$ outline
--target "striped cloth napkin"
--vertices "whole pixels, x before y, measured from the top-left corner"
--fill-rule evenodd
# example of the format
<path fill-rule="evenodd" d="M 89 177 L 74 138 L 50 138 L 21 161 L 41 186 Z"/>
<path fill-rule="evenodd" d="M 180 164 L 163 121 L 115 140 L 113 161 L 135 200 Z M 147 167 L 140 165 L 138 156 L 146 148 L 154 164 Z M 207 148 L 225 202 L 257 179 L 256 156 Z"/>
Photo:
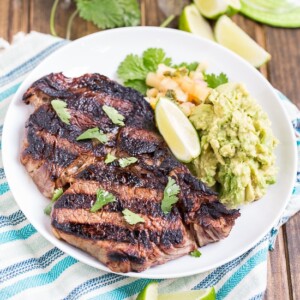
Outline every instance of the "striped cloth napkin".
<path fill-rule="evenodd" d="M 104 272 L 81 263 L 56 248 L 41 236 L 28 221 L 14 200 L 8 186 L 1 160 L 0 165 L 0 299 L 46 299 L 98 299 L 105 300 L 134 299 L 143 286 L 148 283 L 149 279 L 137 279 Z M 159 291 L 163 293 L 197 289 L 215 286 L 218 299 L 262 299 L 267 284 L 267 261 L 268 249 L 272 248 L 278 228 L 300 209 L 300 178 L 298 178 L 290 202 L 277 226 L 269 233 L 253 248 L 234 260 L 211 271 L 189 277 L 178 279 L 161 280 Z M 19 36 L 18 41 L 11 46 L 0 40 L 1 45 L 8 49 L 0 52 L 0 129 L 2 134 L 4 117 L 10 101 L 27 74 L 45 58 L 54 51 L 64 45 L 66 41 L 47 35 L 34 32 L 27 35 Z M 300 128 L 300 114 L 295 106 L 279 93 L 293 123 L 299 144 L 300 138 L 297 133 Z"/>

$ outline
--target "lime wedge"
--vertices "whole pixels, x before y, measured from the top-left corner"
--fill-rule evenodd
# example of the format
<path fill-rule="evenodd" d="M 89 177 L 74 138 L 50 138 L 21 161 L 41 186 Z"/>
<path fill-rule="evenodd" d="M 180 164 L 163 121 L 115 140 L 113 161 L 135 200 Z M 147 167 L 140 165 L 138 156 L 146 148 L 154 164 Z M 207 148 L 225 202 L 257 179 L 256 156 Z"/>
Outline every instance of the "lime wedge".
<path fill-rule="evenodd" d="M 194 2 L 199 10 L 200 13 L 204 16 L 211 19 L 215 19 L 219 17 L 220 15 L 225 14 L 232 15 L 239 11 L 241 7 L 241 4 L 239 0 L 194 0 Z"/>
<path fill-rule="evenodd" d="M 292 28 L 300 27 L 300 1 L 296 0 L 241 0 L 242 5 L 241 12 L 245 15 L 257 21 L 270 25 L 283 27 Z"/>
<path fill-rule="evenodd" d="M 210 288 L 199 290 L 192 291 L 182 292 L 167 294 L 162 294 L 158 296 L 157 300 L 215 300 L 216 296 L 214 288 Z"/>
<path fill-rule="evenodd" d="M 194 4 L 192 4 L 185 7 L 182 12 L 179 21 L 179 29 L 185 31 L 190 32 L 197 35 L 207 39 L 214 40 L 213 32 L 208 22 L 203 18 Z"/>
<path fill-rule="evenodd" d="M 198 135 L 195 129 L 188 119 L 178 106 L 167 97 L 161 97 L 158 102 L 156 106 L 155 111 L 156 122 L 159 130 L 171 150 L 176 158 L 181 161 L 187 163 L 193 159 L 199 156 L 200 152 L 200 143 Z"/>
<path fill-rule="evenodd" d="M 217 42 L 231 50 L 236 53 L 242 57 L 255 67 L 259 67 L 271 59 L 271 55 L 267 52 L 259 45 L 247 34 L 229 18 L 224 15 L 217 20 L 215 27 L 215 35 Z"/>
<path fill-rule="evenodd" d="M 156 282 L 149 282 L 144 288 L 138 295 L 136 299 L 137 300 L 157 300 L 158 294 L 158 283 Z"/>

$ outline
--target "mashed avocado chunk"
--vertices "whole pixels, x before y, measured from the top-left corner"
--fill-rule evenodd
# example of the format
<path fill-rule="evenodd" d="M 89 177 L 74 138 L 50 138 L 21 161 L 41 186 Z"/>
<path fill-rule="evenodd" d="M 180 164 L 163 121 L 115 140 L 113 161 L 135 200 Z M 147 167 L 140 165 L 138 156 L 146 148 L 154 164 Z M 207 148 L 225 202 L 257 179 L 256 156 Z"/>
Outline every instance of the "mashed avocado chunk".
<path fill-rule="evenodd" d="M 243 85 L 236 83 L 226 83 L 213 90 L 205 102 L 197 106 L 193 109 L 189 118 L 192 123 L 198 131 L 201 139 L 201 155 L 193 161 L 192 168 L 200 179 L 210 186 L 214 186 L 219 189 L 221 200 L 223 203 L 231 207 L 236 207 L 242 204 L 256 200 L 262 197 L 266 192 L 268 185 L 275 183 L 275 178 L 277 171 L 275 165 L 274 149 L 277 144 L 277 141 L 272 132 L 270 122 L 267 115 L 245 89 Z"/>

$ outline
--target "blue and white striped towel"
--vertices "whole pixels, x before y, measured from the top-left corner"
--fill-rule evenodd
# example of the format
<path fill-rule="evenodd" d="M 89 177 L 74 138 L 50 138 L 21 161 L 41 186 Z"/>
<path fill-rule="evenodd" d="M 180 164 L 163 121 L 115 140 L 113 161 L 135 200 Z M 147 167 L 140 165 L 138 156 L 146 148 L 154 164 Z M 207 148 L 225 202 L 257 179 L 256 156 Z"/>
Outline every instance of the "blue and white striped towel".
<path fill-rule="evenodd" d="M 1 161 L 0 162 L 0 299 L 55 299 L 97 299 L 106 300 L 133 299 L 141 288 L 151 280 L 145 279 L 136 279 L 104 272 L 85 265 L 68 256 L 45 240 L 26 219 L 14 200 L 8 186 Z M 197 275 L 179 279 L 161 280 L 160 285 L 160 292 L 165 292 L 198 289 L 215 285 L 218 299 L 242 300 L 247 299 L 262 299 L 266 287 L 267 273 L 267 260 L 268 250 L 273 244 L 279 226 L 300 209 L 300 187 L 298 178 L 293 195 L 277 227 L 268 234 L 253 248 L 234 260 L 214 270 Z M 2 135 L 3 121 L 7 108 L 13 95 L 29 72 L 48 55 L 66 43 L 66 41 L 43 34 L 32 32 L 17 43 L 0 52 L 0 127 Z M 300 137 L 297 132 L 300 128 L 300 115 L 296 107 L 281 94 L 279 94 L 289 114 L 294 126 L 298 144 L 300 145 Z"/>

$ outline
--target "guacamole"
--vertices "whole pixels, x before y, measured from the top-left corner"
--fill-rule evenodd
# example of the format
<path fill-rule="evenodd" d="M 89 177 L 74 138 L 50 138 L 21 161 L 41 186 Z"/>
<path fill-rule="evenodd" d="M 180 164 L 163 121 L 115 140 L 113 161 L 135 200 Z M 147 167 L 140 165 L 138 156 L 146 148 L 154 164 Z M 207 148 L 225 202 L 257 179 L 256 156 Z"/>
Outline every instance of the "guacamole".
<path fill-rule="evenodd" d="M 198 131 L 201 141 L 201 155 L 192 162 L 192 168 L 198 177 L 210 187 L 214 186 L 219 191 L 221 200 L 225 204 L 231 207 L 236 207 L 242 204 L 254 201 L 262 197 L 266 192 L 268 186 L 275 183 L 276 173 L 274 149 L 278 143 L 272 132 L 270 122 L 267 115 L 241 84 L 235 83 L 228 83 L 222 85 L 211 91 L 210 95 L 204 102 L 193 109 L 189 118 L 192 123 Z"/>

